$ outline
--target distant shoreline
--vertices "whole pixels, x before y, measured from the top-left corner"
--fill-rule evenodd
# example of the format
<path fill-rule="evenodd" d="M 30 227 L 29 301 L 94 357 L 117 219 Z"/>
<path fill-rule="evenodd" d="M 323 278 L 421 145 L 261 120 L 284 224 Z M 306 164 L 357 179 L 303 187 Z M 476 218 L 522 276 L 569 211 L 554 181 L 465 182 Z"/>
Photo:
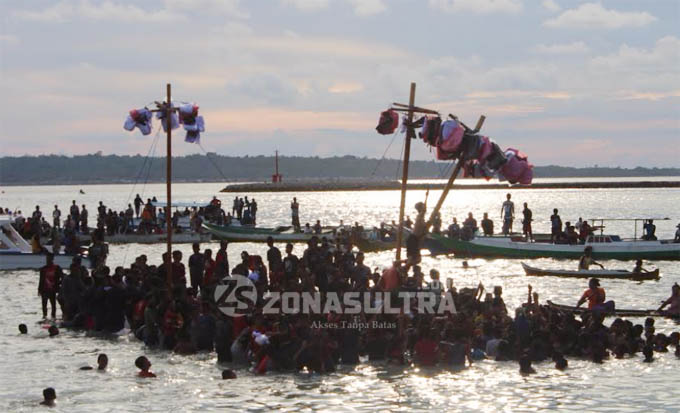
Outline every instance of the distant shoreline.
<path fill-rule="evenodd" d="M 350 181 L 348 182 L 318 182 L 266 183 L 232 184 L 225 187 L 219 192 L 228 193 L 279 192 L 315 192 L 338 191 L 392 191 L 401 189 L 401 183 L 397 181 L 373 182 Z M 605 189 L 632 188 L 680 188 L 680 181 L 623 181 L 619 182 L 561 182 L 539 183 L 528 185 L 511 185 L 507 183 L 453 185 L 456 190 L 505 189 Z M 446 183 L 408 183 L 407 190 L 439 190 L 444 189 Z"/>

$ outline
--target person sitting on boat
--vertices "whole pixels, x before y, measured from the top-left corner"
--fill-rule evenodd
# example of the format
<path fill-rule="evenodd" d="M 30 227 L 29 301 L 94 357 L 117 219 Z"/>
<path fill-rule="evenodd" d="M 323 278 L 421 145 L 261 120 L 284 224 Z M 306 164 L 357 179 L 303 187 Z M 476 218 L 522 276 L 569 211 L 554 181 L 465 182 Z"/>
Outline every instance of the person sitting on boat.
<path fill-rule="evenodd" d="M 587 301 L 588 301 L 588 309 L 591 310 L 597 309 L 605 304 L 605 300 L 606 296 L 604 289 L 600 287 L 599 279 L 595 278 L 591 278 L 589 282 L 589 288 L 585 291 L 582 296 L 579 300 L 576 306 L 577 308 Z"/>
<path fill-rule="evenodd" d="M 313 232 L 313 231 L 309 223 L 306 223 L 304 228 L 303 233 L 308 234 L 312 234 Z"/>
<path fill-rule="evenodd" d="M 638 259 L 632 272 L 636 274 L 639 274 L 651 272 L 648 270 L 643 268 L 642 265 L 643 261 L 640 259 Z"/>
<path fill-rule="evenodd" d="M 603 269 L 605 269 L 603 265 L 593 260 L 592 255 L 592 246 L 588 246 L 584 249 L 584 253 L 581 257 L 579 261 L 579 268 L 578 266 L 579 271 L 585 270 L 589 270 L 590 265 L 597 265 Z"/>
<path fill-rule="evenodd" d="M 670 307 L 664 313 L 668 315 L 675 316 L 675 317 L 680 316 L 680 286 L 676 282 L 672 287 L 672 296 L 665 300 L 657 310 L 657 311 L 661 312 L 665 306 L 670 305 Z"/>
<path fill-rule="evenodd" d="M 653 220 L 649 219 L 643 226 L 643 228 L 644 234 L 642 238 L 645 240 L 649 241 L 653 241 L 657 240 L 657 239 L 656 235 L 655 237 L 656 225 L 653 224 Z"/>
<path fill-rule="evenodd" d="M 584 221 L 580 224 L 579 235 L 579 239 L 580 243 L 584 244 L 586 241 L 588 237 L 592 232 L 592 227 L 586 222 L 588 221 Z"/>
<path fill-rule="evenodd" d="M 493 221 L 488 217 L 488 213 L 484 213 L 483 218 L 481 222 L 481 226 L 483 230 L 484 236 L 492 236 L 493 234 L 494 228 Z"/>
<path fill-rule="evenodd" d="M 566 228 L 565 238 L 566 236 L 567 241 L 570 245 L 574 245 L 578 243 L 579 235 L 575 230 L 575 226 L 569 224 Z"/>
<path fill-rule="evenodd" d="M 452 223 L 448 228 L 448 234 L 449 238 L 456 239 L 460 238 L 460 234 L 461 230 L 456 217 L 453 217 L 453 219 Z"/>
<path fill-rule="evenodd" d="M 477 230 L 477 222 L 474 218 L 472 212 L 469 212 L 468 217 L 464 222 L 463 225 L 461 237 L 464 240 L 469 240 L 473 238 L 475 233 Z"/>

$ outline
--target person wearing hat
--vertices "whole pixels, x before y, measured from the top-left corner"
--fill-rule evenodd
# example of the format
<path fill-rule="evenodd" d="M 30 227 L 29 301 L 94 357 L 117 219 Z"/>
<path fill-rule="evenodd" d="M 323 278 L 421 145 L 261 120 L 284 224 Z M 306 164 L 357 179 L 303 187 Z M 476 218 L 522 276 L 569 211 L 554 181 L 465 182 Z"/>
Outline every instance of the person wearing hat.
<path fill-rule="evenodd" d="M 603 269 L 605 269 L 603 265 L 593 260 L 592 255 L 592 246 L 587 246 L 584 250 L 584 254 L 580 257 L 578 269 L 580 271 L 585 270 L 589 270 L 590 265 L 597 265 Z"/>
<path fill-rule="evenodd" d="M 606 295 L 604 289 L 600 287 L 599 279 L 595 278 L 591 278 L 589 282 L 589 288 L 585 291 L 575 307 L 580 307 L 587 299 L 588 303 L 588 309 L 593 310 L 597 306 L 602 306 L 605 302 Z"/>

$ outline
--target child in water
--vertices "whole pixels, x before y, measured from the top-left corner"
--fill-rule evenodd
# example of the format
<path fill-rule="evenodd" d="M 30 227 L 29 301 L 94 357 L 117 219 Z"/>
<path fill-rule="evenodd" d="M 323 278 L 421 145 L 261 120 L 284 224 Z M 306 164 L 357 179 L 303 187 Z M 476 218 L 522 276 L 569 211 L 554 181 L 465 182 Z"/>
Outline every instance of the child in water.
<path fill-rule="evenodd" d="M 139 356 L 135 361 L 135 366 L 141 370 L 138 374 L 139 377 L 150 378 L 154 378 L 157 376 L 149 370 L 152 364 L 145 356 Z"/>
<path fill-rule="evenodd" d="M 55 404 L 56 396 L 56 392 L 54 388 L 50 387 L 43 389 L 43 394 L 44 400 L 39 404 L 46 406 L 53 407 L 56 403 Z"/>

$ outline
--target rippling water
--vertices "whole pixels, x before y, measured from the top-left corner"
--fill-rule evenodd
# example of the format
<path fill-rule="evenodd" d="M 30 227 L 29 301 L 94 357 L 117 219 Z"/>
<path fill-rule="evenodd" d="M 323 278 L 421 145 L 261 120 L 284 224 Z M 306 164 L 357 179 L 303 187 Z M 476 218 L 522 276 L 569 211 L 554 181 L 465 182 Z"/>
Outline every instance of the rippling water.
<path fill-rule="evenodd" d="M 653 364 L 642 363 L 642 357 L 607 361 L 601 365 L 571 358 L 568 371 L 559 372 L 548 362 L 535 364 L 537 375 L 522 377 L 515 362 L 482 361 L 461 372 L 366 363 L 328 375 L 302 374 L 271 374 L 261 377 L 237 368 L 238 380 L 222 381 L 215 354 L 180 356 L 146 349 L 132 337 L 102 338 L 64 330 L 59 336 L 51 339 L 36 321 L 40 318 L 40 303 L 37 294 L 37 274 L 29 271 L 0 272 L 0 307 L 3 321 L 0 336 L 0 411 L 36 411 L 43 387 L 52 386 L 57 389 L 58 405 L 54 411 L 83 412 L 136 411 L 303 411 L 307 410 L 348 411 L 537 411 L 546 410 L 587 412 L 592 411 L 631 412 L 680 411 L 680 361 L 672 353 L 658 354 Z M 551 208 L 559 208 L 563 221 L 587 218 L 671 217 L 671 221 L 657 221 L 657 236 L 671 238 L 679 221 L 680 189 L 620 189 L 612 190 L 511 190 L 517 208 L 527 201 L 535 214 L 534 232 L 548 232 Z M 526 299 L 526 285 L 530 282 L 543 300 L 574 304 L 586 286 L 586 281 L 546 277 L 524 277 L 519 260 L 471 260 L 475 269 L 462 270 L 460 259 L 424 257 L 423 269 L 438 268 L 444 278 L 451 277 L 457 287 L 474 286 L 481 280 L 486 286 L 503 285 L 506 303 L 513 309 Z M 138 193 L 164 200 L 164 185 L 129 185 L 4 187 L 0 205 L 30 211 L 37 205 L 48 212 L 56 202 L 64 212 L 73 198 L 93 211 L 99 200 L 116 210 L 124 207 Z M 343 192 L 299 194 L 302 223 L 320 218 L 325 225 L 358 221 L 365 225 L 396 219 L 399 194 L 395 192 Z M 663 261 L 648 264 L 660 267 L 662 276 L 659 281 L 604 280 L 608 298 L 614 299 L 619 307 L 647 309 L 655 307 L 670 294 L 670 286 L 680 279 L 680 263 Z M 506 190 L 479 190 L 452 192 L 442 212 L 445 222 L 472 212 L 478 217 L 486 211 L 497 223 Z M 258 219 L 261 226 L 288 224 L 291 193 L 255 194 L 259 206 Z M 174 198 L 179 201 L 208 201 L 216 194 L 229 206 L 234 194 L 218 194 L 223 184 L 174 184 Z M 145 253 L 157 264 L 164 245 L 111 246 L 110 266 L 129 265 L 136 254 Z M 153 381 L 135 377 L 134 359 L 144 353 L 150 358 L 159 377 Z M 98 352 L 106 352 L 111 360 L 107 373 L 77 370 L 85 364 L 94 365 Z M 263 254 L 266 247 L 256 244 L 231 244 L 230 262 L 236 262 L 241 249 Z M 367 265 L 383 267 L 391 261 L 393 252 L 367 254 Z M 633 224 L 617 221 L 608 226 L 607 232 L 633 236 Z M 535 259 L 536 266 L 574 268 L 575 262 Z M 680 331 L 680 325 L 659 318 L 656 324 L 658 332 Z M 424 199 L 425 191 L 409 192 L 407 207 Z M 29 336 L 19 336 L 16 327 L 21 321 L 29 325 Z M 630 268 L 633 263 L 603 262 L 610 268 Z M 177 245 L 187 258 L 191 246 Z M 430 205 L 434 204 L 439 191 L 430 193 Z M 296 253 L 302 254 L 302 246 L 296 246 Z M 81 187 L 86 195 L 77 194 Z"/>

